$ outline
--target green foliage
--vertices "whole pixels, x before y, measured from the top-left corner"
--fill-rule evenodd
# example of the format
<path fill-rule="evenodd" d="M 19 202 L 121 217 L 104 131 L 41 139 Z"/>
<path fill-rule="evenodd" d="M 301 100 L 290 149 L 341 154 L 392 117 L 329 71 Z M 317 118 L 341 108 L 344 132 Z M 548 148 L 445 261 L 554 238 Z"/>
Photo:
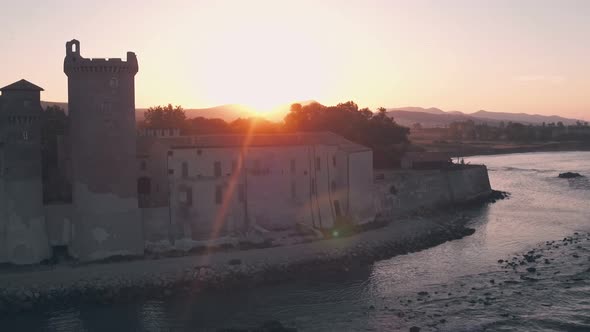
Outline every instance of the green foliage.
<path fill-rule="evenodd" d="M 290 111 L 285 118 L 285 130 L 293 132 L 296 131 L 330 131 L 340 135 L 352 141 L 374 148 L 382 148 L 390 146 L 394 144 L 404 143 L 408 141 L 409 128 L 403 127 L 395 123 L 394 119 L 388 116 L 384 108 L 380 108 L 377 113 L 373 113 L 367 108 L 359 109 L 357 104 L 351 101 L 345 103 L 341 103 L 335 106 L 325 106 L 318 103 L 313 103 L 304 106 L 297 104 L 292 105 Z"/>
<path fill-rule="evenodd" d="M 184 110 L 181 105 L 173 106 L 169 104 L 165 106 L 158 106 L 150 107 L 146 112 L 144 116 L 145 118 L 143 125 L 148 128 L 159 128 L 163 129 L 168 128 L 179 128 L 182 132 L 185 128 L 186 122 L 186 116 Z"/>
<path fill-rule="evenodd" d="M 493 126 L 486 124 L 476 124 L 472 121 L 466 121 L 462 122 L 454 122 L 449 125 L 447 138 L 458 140 L 492 141 L 503 140 L 513 142 L 530 142 L 561 141 L 567 140 L 582 141 L 586 141 L 590 140 L 590 128 L 587 123 L 583 123 L 579 121 L 574 125 L 567 126 L 561 122 L 553 123 L 543 123 L 539 125 L 525 124 L 510 122 L 506 123 L 502 122 L 499 126 Z"/>

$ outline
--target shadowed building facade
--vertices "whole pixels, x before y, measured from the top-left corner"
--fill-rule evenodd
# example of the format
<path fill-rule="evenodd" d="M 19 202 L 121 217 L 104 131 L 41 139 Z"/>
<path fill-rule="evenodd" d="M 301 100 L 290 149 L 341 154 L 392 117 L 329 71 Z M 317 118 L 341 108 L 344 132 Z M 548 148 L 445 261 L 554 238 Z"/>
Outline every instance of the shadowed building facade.
<path fill-rule="evenodd" d="M 119 59 L 91 59 L 81 57 L 80 44 L 76 39 L 66 43 L 66 56 L 64 60 L 64 71 L 68 78 L 68 99 L 73 188 L 72 210 L 74 222 L 72 232 L 71 254 L 81 260 L 93 260 L 115 255 L 143 255 L 143 241 L 137 197 L 136 179 L 137 175 L 136 162 L 136 135 L 134 85 L 134 78 L 139 69 L 136 55 L 132 52 L 128 52 L 126 62 Z"/>
<path fill-rule="evenodd" d="M 42 108 L 40 102 L 40 93 L 43 89 L 25 80 L 20 80 L 1 89 L 0 104 L 0 262 L 7 262 L 17 264 L 29 264 L 36 263 L 49 257 L 50 253 L 43 206 L 42 190 L 40 120 Z"/>

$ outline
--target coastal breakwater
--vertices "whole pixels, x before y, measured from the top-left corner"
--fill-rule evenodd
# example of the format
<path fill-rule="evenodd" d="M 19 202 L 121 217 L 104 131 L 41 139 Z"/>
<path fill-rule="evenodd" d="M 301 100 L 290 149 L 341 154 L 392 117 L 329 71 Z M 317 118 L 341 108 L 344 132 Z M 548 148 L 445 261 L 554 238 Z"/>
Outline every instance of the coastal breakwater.
<path fill-rule="evenodd" d="M 472 234 L 474 230 L 464 227 L 468 220 L 447 214 L 438 216 L 403 218 L 398 216 L 424 209 L 430 209 L 486 197 L 491 194 L 486 168 L 481 165 L 453 170 L 439 171 L 402 171 L 390 172 L 387 177 L 375 181 L 375 194 L 376 208 L 381 217 L 388 216 L 386 226 L 346 237 L 329 239 L 294 245 L 238 251 L 205 252 L 200 255 L 155 259 L 141 259 L 129 261 L 79 265 L 64 264 L 0 271 L 0 284 L 4 285 L 0 293 L 0 314 L 58 305 L 89 302 L 109 303 L 116 301 L 182 296 L 210 289 L 225 289 L 233 287 L 249 287 L 322 273 L 345 273 L 353 269 L 397 255 L 428 248 L 444 242 Z"/>

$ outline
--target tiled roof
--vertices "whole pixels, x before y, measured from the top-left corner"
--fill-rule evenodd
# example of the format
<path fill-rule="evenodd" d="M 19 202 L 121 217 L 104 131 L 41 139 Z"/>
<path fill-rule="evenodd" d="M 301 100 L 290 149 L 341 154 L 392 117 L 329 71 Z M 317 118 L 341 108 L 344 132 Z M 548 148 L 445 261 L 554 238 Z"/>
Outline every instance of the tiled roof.
<path fill-rule="evenodd" d="M 309 145 L 336 145 L 343 149 L 351 152 L 360 151 L 368 151 L 371 149 L 361 145 L 350 141 L 340 136 L 330 132 L 300 132 L 302 133 L 282 134 L 256 134 L 249 137 L 246 135 L 234 135 L 230 134 L 185 136 L 177 137 L 161 138 L 163 143 L 173 148 L 224 147 L 240 147 L 246 145 L 251 146 L 286 146 Z"/>
<path fill-rule="evenodd" d="M 23 79 L 6 86 L 2 88 L 0 88 L 0 91 L 44 91 L 44 89 L 30 82 Z"/>

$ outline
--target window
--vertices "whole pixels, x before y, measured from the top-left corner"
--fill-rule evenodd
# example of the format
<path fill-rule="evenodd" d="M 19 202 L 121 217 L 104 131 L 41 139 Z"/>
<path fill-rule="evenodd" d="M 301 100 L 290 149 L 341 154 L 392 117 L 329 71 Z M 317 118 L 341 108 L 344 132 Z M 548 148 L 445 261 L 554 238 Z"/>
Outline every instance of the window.
<path fill-rule="evenodd" d="M 190 187 L 188 188 L 184 188 L 179 191 L 179 200 L 183 205 L 188 206 L 192 206 L 192 188 Z"/>
<path fill-rule="evenodd" d="M 116 77 L 112 77 L 109 82 L 109 86 L 114 89 L 115 88 L 117 88 L 119 84 L 118 78 Z"/>
<path fill-rule="evenodd" d="M 145 160 L 142 160 L 140 163 L 140 170 L 145 171 L 147 169 L 147 165 Z"/>
<path fill-rule="evenodd" d="M 316 184 L 315 179 L 311 179 L 311 187 L 310 189 L 312 194 L 316 194 L 317 192 Z"/>
<path fill-rule="evenodd" d="M 23 105 L 26 109 L 27 108 L 31 106 L 32 102 L 29 100 L 24 100 Z"/>
<path fill-rule="evenodd" d="M 341 208 L 338 200 L 334 200 L 334 208 L 336 216 L 339 217 L 342 215 L 341 212 Z"/>
<path fill-rule="evenodd" d="M 188 164 L 185 160 L 183 163 L 182 161 L 182 177 L 184 178 L 188 178 Z"/>
<path fill-rule="evenodd" d="M 223 200 L 223 189 L 221 185 L 217 185 L 219 186 L 216 186 L 215 197 L 215 202 L 217 205 L 221 205 Z"/>
<path fill-rule="evenodd" d="M 200 155 L 202 154 L 202 150 L 200 149 L 197 150 L 197 155 L 201 156 Z"/>
<path fill-rule="evenodd" d="M 296 199 L 296 184 L 295 182 L 291 182 L 291 197 L 292 199 Z"/>
<path fill-rule="evenodd" d="M 238 199 L 240 203 L 246 202 L 245 201 L 245 188 L 244 184 L 239 184 L 238 187 Z"/>
<path fill-rule="evenodd" d="M 333 167 L 336 167 L 336 156 L 332 156 L 332 161 Z"/>
<path fill-rule="evenodd" d="M 295 159 L 291 159 L 290 162 L 290 170 L 291 174 L 295 174 L 296 172 L 296 161 Z"/>
<path fill-rule="evenodd" d="M 238 161 L 234 160 L 232 162 L 232 174 L 235 174 L 237 169 L 237 162 Z"/>
<path fill-rule="evenodd" d="M 174 129 L 169 129 L 169 136 L 173 136 L 174 135 L 173 130 Z"/>
<path fill-rule="evenodd" d="M 315 167 L 317 171 L 320 171 L 321 169 L 321 159 L 320 157 L 316 157 Z"/>
<path fill-rule="evenodd" d="M 215 161 L 214 164 L 214 176 L 217 177 L 221 177 L 221 172 L 222 174 L 221 167 L 221 162 L 219 161 Z"/>
<path fill-rule="evenodd" d="M 337 187 L 336 181 L 334 180 L 332 180 L 331 185 L 332 192 L 336 191 Z"/>
<path fill-rule="evenodd" d="M 186 191 L 186 205 L 188 206 L 192 206 L 193 199 L 192 198 L 193 195 L 192 188 L 187 188 Z"/>
<path fill-rule="evenodd" d="M 22 139 L 26 141 L 27 140 L 29 140 L 28 130 L 27 132 L 26 130 L 22 132 Z"/>

